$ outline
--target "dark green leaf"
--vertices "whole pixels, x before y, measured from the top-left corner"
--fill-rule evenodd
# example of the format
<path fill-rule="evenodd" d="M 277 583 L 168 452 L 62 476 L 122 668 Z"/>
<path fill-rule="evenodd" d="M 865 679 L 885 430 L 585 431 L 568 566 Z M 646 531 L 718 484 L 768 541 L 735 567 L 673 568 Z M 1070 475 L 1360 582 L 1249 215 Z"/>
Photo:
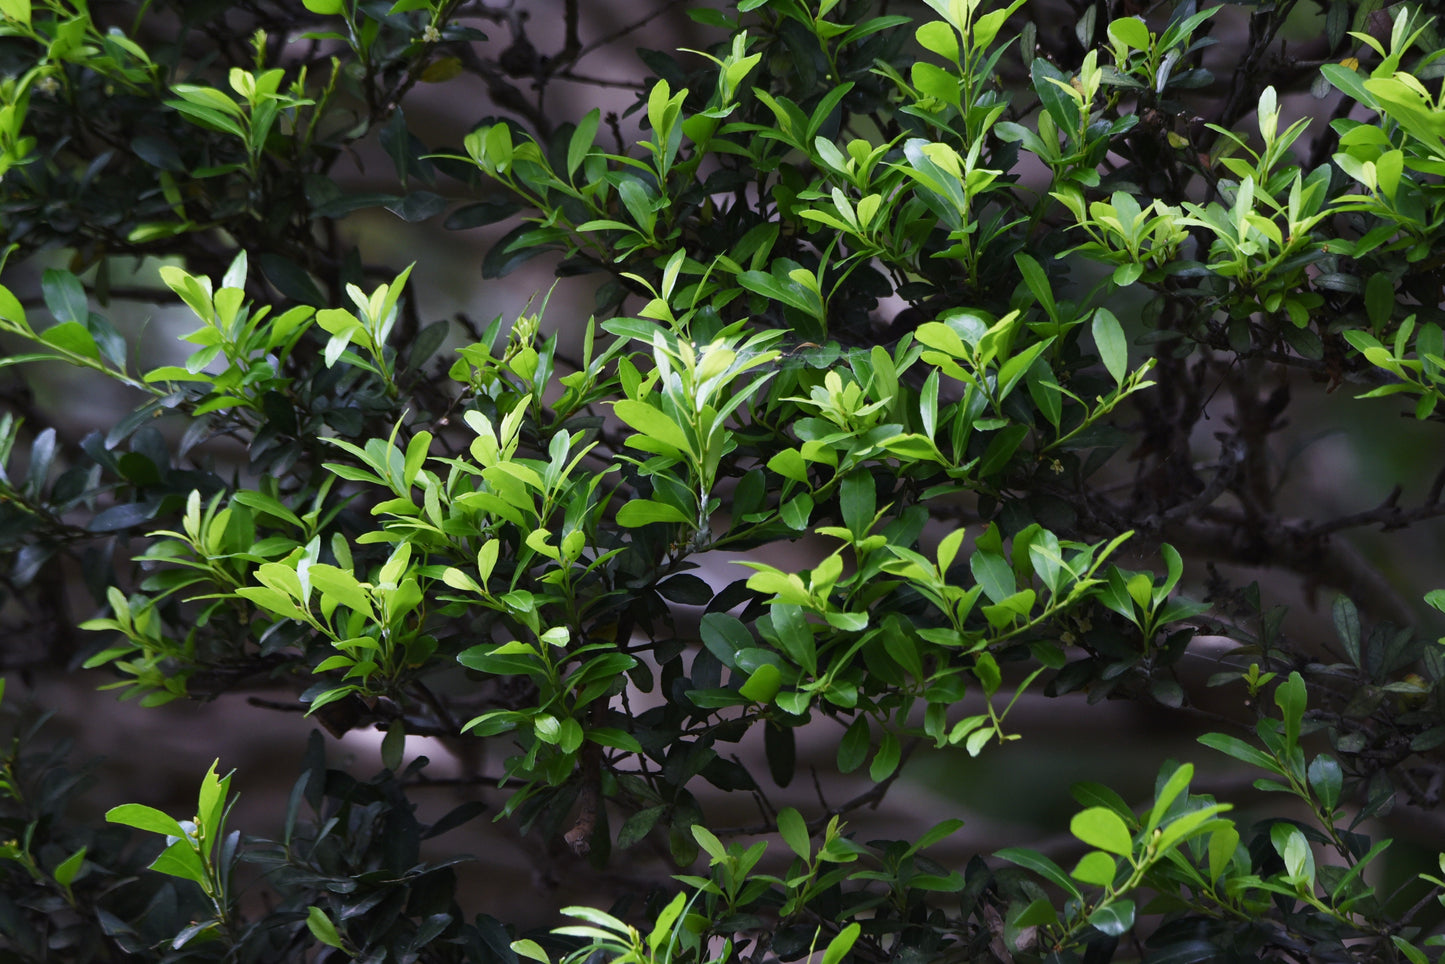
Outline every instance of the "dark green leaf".
<path fill-rule="evenodd" d="M 131 528 L 151 521 L 155 516 L 159 508 L 159 503 L 153 502 L 127 503 L 110 507 L 97 514 L 91 521 L 87 528 L 93 532 L 111 532 Z"/>
<path fill-rule="evenodd" d="M 490 224 L 506 219 L 520 210 L 520 206 L 506 199 L 495 201 L 485 201 L 463 206 L 450 214 L 442 224 L 448 230 L 465 230 Z"/>
<path fill-rule="evenodd" d="M 840 771 L 844 773 L 850 773 L 857 769 L 866 759 L 871 740 L 870 728 L 867 717 L 859 714 L 848 727 L 838 745 L 837 764 Z"/>
<path fill-rule="evenodd" d="M 447 199 L 433 192 L 423 190 L 414 192 L 385 206 L 387 210 L 409 223 L 424 221 L 441 213 L 448 205 Z"/>
<path fill-rule="evenodd" d="M 1088 922 L 1100 931 L 1111 936 L 1118 937 L 1128 932 L 1134 926 L 1135 908 L 1133 901 L 1126 899 L 1120 899 L 1107 906 L 1099 908 L 1089 915 Z"/>
<path fill-rule="evenodd" d="M 668 600 L 686 605 L 701 606 L 705 605 L 712 599 L 713 593 L 712 588 L 702 579 L 689 573 L 680 573 L 658 584 L 657 588 L 659 593 Z"/>
<path fill-rule="evenodd" d="M 89 312 L 86 294 L 78 278 L 72 273 L 55 269 L 45 269 L 42 278 L 42 288 L 46 305 L 58 323 L 73 322 L 85 327 L 88 320 Z"/>
<path fill-rule="evenodd" d="M 764 732 L 765 753 L 770 774 L 778 787 L 787 787 L 791 782 L 795 773 L 796 761 L 796 749 L 794 729 L 789 726 L 783 726 L 770 721 L 765 725 Z"/>
<path fill-rule="evenodd" d="M 303 304 L 319 307 L 325 305 L 325 299 L 310 275 L 296 260 L 271 252 L 262 252 L 257 258 L 257 263 L 264 277 L 284 297 Z"/>

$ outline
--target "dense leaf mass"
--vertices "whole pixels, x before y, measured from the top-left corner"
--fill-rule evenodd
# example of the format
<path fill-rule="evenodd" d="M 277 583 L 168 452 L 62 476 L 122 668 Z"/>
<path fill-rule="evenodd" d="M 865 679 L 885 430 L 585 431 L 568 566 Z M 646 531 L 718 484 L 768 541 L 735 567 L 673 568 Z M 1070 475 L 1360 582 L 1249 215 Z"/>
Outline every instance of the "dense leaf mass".
<path fill-rule="evenodd" d="M 1418 497 L 1335 514 L 1296 497 L 1283 429 L 1336 390 L 1434 429 L 1445 384 L 1441 294 L 1445 246 L 1445 50 L 1423 4 L 1316 0 L 1157 3 L 757 0 L 691 11 L 696 51 L 644 51 L 628 111 L 560 117 L 543 95 L 593 76 L 578 63 L 651 19 L 590 39 L 580 0 L 562 0 L 560 48 L 538 51 L 521 10 L 443 0 L 206 3 L 0 0 L 1 333 L 0 532 L 9 735 L 0 762 L 0 948 L 20 961 L 704 962 L 1432 960 L 1438 953 L 1445 855 L 1392 838 L 1392 814 L 1433 821 L 1445 762 L 1445 648 L 1413 631 L 1436 580 L 1396 545 L 1378 565 L 1347 541 L 1352 530 L 1424 528 L 1445 513 L 1443 469 Z M 188 819 L 136 801 L 86 820 L 83 772 L 13 704 L 36 675 L 85 670 L 144 707 L 265 687 L 260 703 L 317 721 L 278 827 L 234 828 L 231 805 L 247 776 L 209 768 Z M 849 827 L 919 758 L 1030 757 L 1017 707 L 1047 697 L 1081 715 L 1111 698 L 1201 727 L 1194 759 L 1164 761 L 1147 799 L 1133 802 L 1098 781 L 1075 783 L 1069 844 L 997 849 L 948 866 L 936 847 L 964 824 L 951 814 L 914 839 L 867 839 Z M 341 221 L 363 212 L 451 232 L 502 224 L 479 272 L 496 280 L 539 254 L 596 284 L 592 318 L 560 320 L 546 298 L 488 325 L 422 315 L 411 266 L 367 264 Z M 425 845 L 488 812 L 550 857 L 613 875 L 565 927 L 530 933 L 473 905 L 450 858 Z M 84 438 L 31 390 L 59 362 L 130 407 Z M 482 82 L 492 114 L 430 145 L 406 114 L 422 89 Z M 465 801 L 426 823 L 415 795 L 433 781 L 406 738 L 437 737 L 460 761 Z M 164 363 L 115 310 L 130 301 L 183 313 L 182 352 Z M 364 781 L 328 759 L 327 744 L 360 729 L 382 730 L 382 772 Z M 1337 638 L 1323 641 L 1268 600 L 1280 585 L 1326 599 Z M 345 171 L 357 151 L 387 158 L 393 170 L 362 188 Z M 756 814 L 745 826 L 725 826 L 731 796 Z M 866 775 L 866 791 L 840 794 L 836 774 Z M 1245 778 L 1200 781 L 1195 765 Z"/>

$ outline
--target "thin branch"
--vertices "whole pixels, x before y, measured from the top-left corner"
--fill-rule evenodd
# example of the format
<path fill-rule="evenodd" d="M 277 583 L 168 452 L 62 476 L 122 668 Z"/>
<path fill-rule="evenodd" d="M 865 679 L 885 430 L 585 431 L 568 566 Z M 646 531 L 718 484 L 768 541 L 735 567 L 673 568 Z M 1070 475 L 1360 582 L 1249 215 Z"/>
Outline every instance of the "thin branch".
<path fill-rule="evenodd" d="M 673 8 L 682 5 L 683 0 L 668 0 L 663 5 L 643 17 L 639 20 L 624 26 L 589 43 L 581 46 L 568 63 L 577 62 L 592 52 L 606 46 L 639 29 Z"/>

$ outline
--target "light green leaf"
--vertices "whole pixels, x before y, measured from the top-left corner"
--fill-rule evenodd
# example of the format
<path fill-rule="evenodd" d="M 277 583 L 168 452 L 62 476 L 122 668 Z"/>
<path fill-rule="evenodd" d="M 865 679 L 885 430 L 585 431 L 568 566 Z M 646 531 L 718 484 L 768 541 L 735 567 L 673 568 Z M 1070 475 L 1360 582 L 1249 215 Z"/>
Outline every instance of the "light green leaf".
<path fill-rule="evenodd" d="M 684 430 L 662 411 L 644 402 L 631 399 L 625 399 L 615 403 L 614 409 L 618 417 L 639 433 L 660 442 L 681 454 L 695 454 Z"/>
<path fill-rule="evenodd" d="M 133 803 L 120 805 L 107 811 L 105 818 L 107 822 L 120 824 L 143 830 L 168 836 L 184 837 L 185 833 L 178 821 L 163 812 L 148 806 Z"/>
<path fill-rule="evenodd" d="M 1111 886 L 1118 871 L 1117 858 L 1095 849 L 1086 854 L 1080 860 L 1071 874 L 1075 879 L 1094 886 L 1105 887 Z"/>
<path fill-rule="evenodd" d="M 771 702 L 781 687 L 781 674 L 778 667 L 769 663 L 764 663 L 756 668 L 739 690 L 740 695 L 751 701 L 766 704 Z"/>
<path fill-rule="evenodd" d="M 76 878 L 85 860 L 87 848 L 82 846 L 54 868 L 52 875 L 58 884 L 67 889 Z"/>
<path fill-rule="evenodd" d="M 1114 854 L 1127 855 L 1132 852 L 1132 836 L 1122 818 L 1110 809 L 1103 807 L 1092 807 L 1075 815 L 1070 824 L 1071 832 L 1079 839 L 1089 845 Z"/>
<path fill-rule="evenodd" d="M 811 854 L 810 836 L 805 821 L 796 809 L 787 806 L 779 812 L 777 818 L 779 832 L 787 846 L 800 858 L 807 860 Z"/>
<path fill-rule="evenodd" d="M 844 927 L 842 931 L 831 940 L 824 953 L 822 964 L 839 964 L 851 949 L 861 932 L 861 924 L 854 922 Z"/>
<path fill-rule="evenodd" d="M 1101 360 L 1110 374 L 1118 385 L 1122 385 L 1127 374 L 1128 356 L 1128 344 L 1121 325 L 1115 315 L 1107 309 L 1102 307 L 1096 310 L 1092 323 L 1092 332 Z"/>
<path fill-rule="evenodd" d="M 625 527 L 634 528 L 657 522 L 690 524 L 691 520 L 679 509 L 675 506 L 649 499 L 629 501 L 617 511 L 617 523 Z"/>
<path fill-rule="evenodd" d="M 314 937 L 323 944 L 338 949 L 343 949 L 344 945 L 334 924 L 321 908 L 313 905 L 308 908 L 307 921 L 307 928 Z M 316 0 L 307 0 L 308 6 Z"/>

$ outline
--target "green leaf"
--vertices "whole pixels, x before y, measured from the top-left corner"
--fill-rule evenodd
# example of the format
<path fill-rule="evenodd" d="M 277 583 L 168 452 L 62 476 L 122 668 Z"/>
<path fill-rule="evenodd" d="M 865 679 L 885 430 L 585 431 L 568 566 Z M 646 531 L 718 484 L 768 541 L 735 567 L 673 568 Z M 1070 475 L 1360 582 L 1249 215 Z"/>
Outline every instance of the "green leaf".
<path fill-rule="evenodd" d="M 1093 850 L 1083 856 L 1070 875 L 1081 882 L 1100 887 L 1107 887 L 1112 885 L 1118 871 L 1117 859 L 1099 850 Z"/>
<path fill-rule="evenodd" d="M 345 948 L 335 925 L 320 907 L 312 905 L 308 907 L 307 922 L 307 928 L 314 937 L 323 944 L 338 949 Z M 317 0 L 307 0 L 308 7 Z"/>
<path fill-rule="evenodd" d="M 1377 333 L 1383 331 L 1390 321 L 1396 302 L 1395 284 L 1386 272 L 1376 272 L 1370 276 L 1366 283 L 1364 293 L 1367 315 L 1371 329 Z"/>
<path fill-rule="evenodd" d="M 842 773 L 850 773 L 857 769 L 865 760 L 870 746 L 871 736 L 868 718 L 860 713 L 848 727 L 839 743 L 837 754 L 837 766 Z"/>
<path fill-rule="evenodd" d="M 1272 757 L 1238 738 L 1226 734 L 1216 733 L 1208 733 L 1198 737 L 1198 742 L 1228 755 L 1238 760 L 1275 773 L 1282 772 Z"/>
<path fill-rule="evenodd" d="M 899 765 L 901 754 L 901 747 L 895 734 L 891 731 L 885 730 L 881 739 L 876 753 L 869 769 L 869 775 L 873 782 L 877 783 L 892 775 Z"/>
<path fill-rule="evenodd" d="M 1335 597 L 1332 606 L 1332 615 L 1337 634 L 1348 658 L 1357 668 L 1361 667 L 1361 634 L 1359 616 L 1355 604 L 1347 596 L 1340 594 Z"/>
<path fill-rule="evenodd" d="M 337 15 L 342 14 L 345 8 L 344 0 L 302 0 L 306 9 L 314 13 L 325 15 Z M 339 943 L 331 946 L 340 947 Z"/>
<path fill-rule="evenodd" d="M 1176 767 L 1163 787 L 1158 790 L 1155 801 L 1144 827 L 1144 832 L 1147 836 L 1159 825 L 1173 803 L 1188 787 L 1193 775 L 1193 764 L 1186 763 Z"/>
<path fill-rule="evenodd" d="M 52 874 L 53 878 L 63 887 L 67 888 L 73 883 L 84 863 L 88 848 L 83 846 L 57 865 Z"/>
<path fill-rule="evenodd" d="M 1429 958 L 1424 952 L 1415 947 L 1406 940 L 1398 935 L 1391 935 L 1391 940 L 1394 945 L 1405 957 L 1412 964 L 1429 964 Z"/>
<path fill-rule="evenodd" d="M 1274 697 L 1276 705 L 1281 709 L 1285 732 L 1285 746 L 1288 751 L 1297 745 L 1301 725 L 1306 707 L 1307 699 L 1306 685 L 1301 675 L 1296 671 L 1291 673 L 1288 679 L 1276 687 Z"/>
<path fill-rule="evenodd" d="M 777 820 L 779 832 L 785 843 L 796 855 L 806 861 L 811 856 L 811 847 L 810 836 L 804 819 L 797 810 L 791 807 L 784 807 L 778 814 Z"/>
<path fill-rule="evenodd" d="M 1121 325 L 1115 315 L 1107 309 L 1102 307 L 1096 310 L 1092 323 L 1092 332 L 1101 360 L 1117 385 L 1122 385 L 1127 374 L 1128 358 L 1128 344 Z"/>
<path fill-rule="evenodd" d="M 751 701 L 766 704 L 771 703 L 781 687 L 781 674 L 778 667 L 769 663 L 764 663 L 756 668 L 739 690 L 741 695 Z"/>
<path fill-rule="evenodd" d="M 1056 885 L 1077 900 L 1083 900 L 1083 895 L 1067 874 L 1049 858 L 1038 852 L 1024 848 L 1007 848 L 996 852 L 994 856 L 1030 870 Z"/>
<path fill-rule="evenodd" d="M 168 847 L 149 865 L 149 869 L 161 873 L 192 881 L 203 886 L 207 884 L 207 872 L 200 856 L 190 841 L 183 838 L 176 841 Z"/>
<path fill-rule="evenodd" d="M 1088 922 L 1094 927 L 1107 935 L 1117 937 L 1123 935 L 1133 927 L 1135 916 L 1135 906 L 1132 900 L 1123 899 L 1099 908 L 1089 915 Z"/>
<path fill-rule="evenodd" d="M 575 174 L 593 145 L 600 121 L 600 109 L 594 108 L 579 121 L 569 141 L 566 172 L 569 178 Z"/>
<path fill-rule="evenodd" d="M 1211 834 L 1208 845 L 1209 878 L 1211 882 L 1217 881 L 1233 859 L 1239 844 L 1240 838 L 1237 829 L 1231 824 L 1225 824 L 1215 829 Z"/>
<path fill-rule="evenodd" d="M 514 954 L 542 964 L 550 964 L 550 958 L 542 947 L 531 939 L 520 939 L 509 943 L 509 948 Z"/>
<path fill-rule="evenodd" d="M 0 16 L 9 19 L 13 19 L 27 27 L 31 25 L 32 5 L 32 0 L 0 0 Z"/>
<path fill-rule="evenodd" d="M 312 586 L 338 603 L 365 615 L 369 619 L 375 619 L 374 611 L 368 594 L 351 572 L 326 564 L 317 563 L 309 568 L 308 573 Z"/>
<path fill-rule="evenodd" d="M 686 453 L 696 455 L 683 429 L 662 411 L 644 402 L 630 399 L 616 401 L 614 409 L 618 417 L 639 433 L 662 443 L 679 454 Z"/>
<path fill-rule="evenodd" d="M 1331 754 L 1321 753 L 1310 763 L 1307 773 L 1309 783 L 1320 803 L 1328 810 L 1332 811 L 1339 802 L 1343 781 L 1343 772 L 1340 764 Z"/>
<path fill-rule="evenodd" d="M 954 28 L 943 21 L 930 21 L 919 26 L 915 32 L 915 37 L 921 46 L 947 60 L 957 62 L 959 55 L 959 38 Z"/>
<path fill-rule="evenodd" d="M 1270 830 L 1271 844 L 1284 862 L 1286 876 L 1289 882 L 1302 890 L 1313 889 L 1315 880 L 1315 864 L 1313 854 L 1306 838 L 1301 830 L 1292 824 L 1282 821 L 1273 824 Z"/>
<path fill-rule="evenodd" d="M 840 964 L 853 946 L 861 932 L 861 924 L 854 922 L 844 927 L 829 943 L 824 953 L 821 964 Z"/>
<path fill-rule="evenodd" d="M 80 322 L 68 321 L 50 327 L 40 334 L 40 341 L 64 352 L 99 362 L 101 356 L 97 343 L 88 329 Z"/>
<path fill-rule="evenodd" d="M 627 849 L 646 837 L 668 809 L 666 806 L 659 805 L 641 810 L 631 815 L 624 823 L 618 832 L 616 843 L 617 849 Z"/>
<path fill-rule="evenodd" d="M 47 268 L 42 275 L 42 290 L 47 307 L 59 323 L 75 322 L 83 326 L 87 323 L 89 316 L 86 294 L 78 278 L 70 272 Z"/>
<path fill-rule="evenodd" d="M 625 527 L 634 528 L 657 522 L 691 524 L 691 520 L 679 509 L 675 506 L 649 499 L 628 501 L 617 511 L 617 523 Z"/>
<path fill-rule="evenodd" d="M 178 821 L 163 812 L 151 807 L 139 804 L 124 804 L 108 810 L 105 816 L 107 822 L 116 823 L 167 836 L 186 837 L 185 832 Z"/>
<path fill-rule="evenodd" d="M 868 471 L 860 469 L 846 475 L 839 488 L 839 503 L 845 525 L 856 539 L 862 539 L 872 523 L 876 507 L 875 484 L 872 476 Z"/>
<path fill-rule="evenodd" d="M 1122 818 L 1112 810 L 1105 807 L 1093 807 L 1076 814 L 1071 821 L 1070 829 L 1075 836 L 1086 844 L 1114 854 L 1131 855 L 1133 846 L 1132 836 Z"/>
<path fill-rule="evenodd" d="M 1151 35 L 1148 27 L 1139 16 L 1126 16 L 1111 21 L 1107 28 L 1108 37 L 1115 43 L 1137 51 L 1149 51 L 1151 47 Z"/>

